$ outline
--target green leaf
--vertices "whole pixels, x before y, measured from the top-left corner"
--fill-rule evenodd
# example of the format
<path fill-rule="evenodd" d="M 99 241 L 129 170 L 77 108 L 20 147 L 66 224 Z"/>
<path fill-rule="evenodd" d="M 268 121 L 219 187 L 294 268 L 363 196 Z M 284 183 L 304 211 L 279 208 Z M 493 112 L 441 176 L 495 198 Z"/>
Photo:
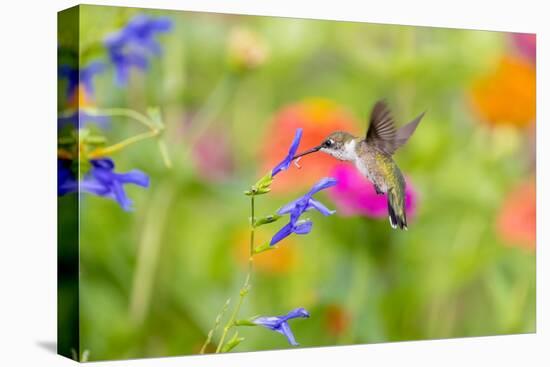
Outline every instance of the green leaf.
<path fill-rule="evenodd" d="M 245 320 L 239 320 L 235 321 L 235 325 L 238 326 L 257 326 L 257 324 L 256 324 L 249 319 Z"/>
<path fill-rule="evenodd" d="M 85 142 L 86 143 L 90 145 L 103 145 L 105 144 L 107 140 L 104 136 L 100 135 L 91 135 L 91 134 L 87 136 Z"/>
<path fill-rule="evenodd" d="M 271 191 L 270 187 L 273 181 L 273 179 L 271 173 L 272 172 L 268 172 L 268 173 L 258 180 L 250 189 L 245 191 L 244 194 L 248 196 L 265 194 Z"/>
<path fill-rule="evenodd" d="M 269 215 L 265 217 L 259 219 L 254 223 L 254 227 L 258 227 L 262 225 L 272 223 L 278 220 L 281 216 L 277 214 L 273 214 L 275 215 Z"/>
<path fill-rule="evenodd" d="M 224 353 L 231 351 L 233 349 L 243 341 L 246 340 L 243 338 L 238 336 L 238 332 L 235 332 L 235 333 L 231 339 L 222 347 L 221 351 Z"/>
<path fill-rule="evenodd" d="M 267 251 L 273 250 L 277 248 L 277 246 L 270 246 L 269 242 L 265 242 L 265 243 L 259 246 L 257 246 L 254 250 L 254 255 L 257 254 Z"/>
<path fill-rule="evenodd" d="M 269 193 L 272 190 L 269 188 L 260 188 L 256 191 L 256 195 L 260 195 Z"/>
<path fill-rule="evenodd" d="M 269 188 L 260 189 L 254 186 L 251 189 L 244 191 L 244 194 L 248 196 L 256 195 L 260 195 L 265 194 L 271 191 L 271 189 Z"/>

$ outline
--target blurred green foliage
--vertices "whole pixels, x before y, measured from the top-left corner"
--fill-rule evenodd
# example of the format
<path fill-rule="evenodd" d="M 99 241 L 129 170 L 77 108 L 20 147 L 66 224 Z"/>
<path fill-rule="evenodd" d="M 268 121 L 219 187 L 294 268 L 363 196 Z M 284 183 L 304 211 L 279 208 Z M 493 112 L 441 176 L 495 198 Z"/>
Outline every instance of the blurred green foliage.
<path fill-rule="evenodd" d="M 392 231 L 386 220 L 311 214 L 315 224 L 313 232 L 280 246 L 293 246 L 290 266 L 280 257 L 281 270 L 260 269 L 254 274 L 252 291 L 240 315 L 278 315 L 298 306 L 307 308 L 312 318 L 293 321 L 292 328 L 302 347 L 533 332 L 535 325 L 535 256 L 524 248 L 505 246 L 495 231 L 495 219 L 507 190 L 530 175 L 528 152 L 519 132 L 502 129 L 488 130 L 469 110 L 466 94 L 473 79 L 494 67 L 495 60 L 509 47 L 504 33 L 340 22 L 83 6 L 81 10 L 81 65 L 106 54 L 100 41 L 139 12 L 171 16 L 175 28 L 162 37 L 163 55 L 153 60 L 148 73 L 134 73 L 127 88 L 114 87 L 112 71 L 96 77 L 95 105 L 101 108 L 125 106 L 145 113 L 147 106 L 159 106 L 163 112 L 173 169 L 164 168 L 153 141 L 135 145 L 113 156 L 120 171 L 138 168 L 151 176 L 150 189 L 127 188 L 136 208 L 133 213 L 124 212 L 115 202 L 94 196 L 84 196 L 80 205 L 80 296 L 81 350 L 88 350 L 90 360 L 197 354 L 226 298 L 236 298 L 246 266 L 235 249 L 248 224 L 248 200 L 241 193 L 263 174 L 258 154 L 264 141 L 266 126 L 281 107 L 312 96 L 332 99 L 363 121 L 374 101 L 385 96 L 395 108 L 396 121 L 405 121 L 419 111 L 429 111 L 414 137 L 395 159 L 413 181 L 419 196 L 418 210 L 408 232 Z M 206 134 L 216 130 L 229 140 L 234 165 L 228 178 L 212 181 L 199 176 L 187 127 L 200 114 Z M 227 60 L 227 39 L 234 27 L 243 27 L 258 35 L 269 49 L 265 63 L 250 71 L 230 72 Z M 288 348 L 285 338 L 262 328 L 245 328 L 239 333 L 247 339 L 235 351 Z M 301 192 L 258 197 L 257 211 L 268 215 Z M 113 142 L 139 132 L 139 126 L 115 118 L 106 134 Z M 265 236 L 273 234 L 280 222 L 266 227 Z M 279 256 L 275 250 L 261 256 Z"/>

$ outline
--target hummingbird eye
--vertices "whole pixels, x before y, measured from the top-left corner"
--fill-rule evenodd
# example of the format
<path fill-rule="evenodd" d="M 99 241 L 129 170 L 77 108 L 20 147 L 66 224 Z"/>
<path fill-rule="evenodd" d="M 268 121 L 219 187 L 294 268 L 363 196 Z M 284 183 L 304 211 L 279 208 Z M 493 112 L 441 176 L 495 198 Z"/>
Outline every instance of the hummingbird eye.
<path fill-rule="evenodd" d="M 324 143 L 323 145 L 326 147 L 331 147 L 334 143 L 335 142 L 331 139 L 327 139 Z"/>

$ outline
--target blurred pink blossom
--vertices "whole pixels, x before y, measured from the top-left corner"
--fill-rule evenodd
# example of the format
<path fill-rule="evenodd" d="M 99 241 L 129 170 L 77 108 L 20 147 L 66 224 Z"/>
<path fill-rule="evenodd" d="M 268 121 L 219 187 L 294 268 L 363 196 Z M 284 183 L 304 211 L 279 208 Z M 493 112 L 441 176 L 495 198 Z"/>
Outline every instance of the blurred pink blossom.
<path fill-rule="evenodd" d="M 532 62 L 535 63 L 536 61 L 536 34 L 516 33 L 512 33 L 512 38 L 516 46 L 522 54 Z"/>
<path fill-rule="evenodd" d="M 505 243 L 512 245 L 517 245 L 535 252 L 536 244 L 536 181 L 532 178 L 521 183 L 510 191 L 505 198 L 497 218 L 496 228 L 499 235 Z"/>
<path fill-rule="evenodd" d="M 338 185 L 328 192 L 329 196 L 337 206 L 338 213 L 345 216 L 350 216 L 361 215 L 373 218 L 380 218 L 388 216 L 386 195 L 377 195 L 372 183 L 362 176 L 352 164 L 338 164 L 332 171 L 330 175 L 338 180 Z M 410 219 L 415 213 L 417 197 L 409 180 L 407 180 L 405 204 L 407 215 Z"/>
<path fill-rule="evenodd" d="M 232 154 L 232 149 L 228 140 L 225 134 L 215 132 L 211 130 L 199 137 L 193 148 L 193 156 L 198 175 L 207 181 L 213 182 L 226 180 L 232 175 L 234 166 Z"/>

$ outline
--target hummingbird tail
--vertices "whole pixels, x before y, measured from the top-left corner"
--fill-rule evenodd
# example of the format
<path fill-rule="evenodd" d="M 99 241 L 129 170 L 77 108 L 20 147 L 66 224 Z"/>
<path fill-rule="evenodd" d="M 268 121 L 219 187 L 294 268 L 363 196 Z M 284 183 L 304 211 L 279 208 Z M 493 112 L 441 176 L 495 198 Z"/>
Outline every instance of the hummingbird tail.
<path fill-rule="evenodd" d="M 394 189 L 390 189 L 387 194 L 388 211 L 389 219 L 391 225 L 394 229 L 398 227 L 403 230 L 407 230 L 407 223 L 404 202 L 403 198 L 400 200 Z"/>

